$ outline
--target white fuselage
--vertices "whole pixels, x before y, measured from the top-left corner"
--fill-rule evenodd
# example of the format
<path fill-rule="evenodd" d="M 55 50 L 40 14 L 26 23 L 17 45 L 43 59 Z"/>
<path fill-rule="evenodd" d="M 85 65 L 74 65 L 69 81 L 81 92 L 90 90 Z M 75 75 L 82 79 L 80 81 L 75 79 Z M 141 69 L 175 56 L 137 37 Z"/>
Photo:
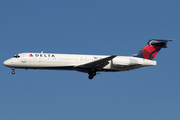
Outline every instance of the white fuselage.
<path fill-rule="evenodd" d="M 18 54 L 18 58 L 17 56 L 9 59 L 4 62 L 4 65 L 11 68 L 33 69 L 41 69 L 68 70 L 76 70 L 82 72 L 88 72 L 88 70 L 84 69 L 79 69 L 75 67 L 84 64 L 93 62 L 110 56 L 106 55 L 108 56 L 98 55 L 86 55 L 66 54 L 62 54 L 42 53 L 20 53 L 22 54 Z M 97 71 L 127 71 L 129 70 L 147 66 L 151 66 L 156 65 L 156 61 L 140 58 L 136 57 L 118 56 L 109 61 L 109 63 L 102 69 Z"/>

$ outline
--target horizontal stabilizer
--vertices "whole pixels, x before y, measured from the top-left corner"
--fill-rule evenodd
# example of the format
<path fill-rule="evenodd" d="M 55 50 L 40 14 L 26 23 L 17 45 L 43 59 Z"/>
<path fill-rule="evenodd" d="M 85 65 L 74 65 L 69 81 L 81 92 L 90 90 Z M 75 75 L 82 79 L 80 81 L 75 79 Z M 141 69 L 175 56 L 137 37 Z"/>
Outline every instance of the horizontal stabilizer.
<path fill-rule="evenodd" d="M 155 39 L 151 39 L 150 41 L 149 39 L 148 45 L 153 46 L 161 46 L 163 48 L 167 48 L 166 44 L 168 43 L 166 42 L 173 41 L 172 39 L 170 40 L 161 40 Z"/>

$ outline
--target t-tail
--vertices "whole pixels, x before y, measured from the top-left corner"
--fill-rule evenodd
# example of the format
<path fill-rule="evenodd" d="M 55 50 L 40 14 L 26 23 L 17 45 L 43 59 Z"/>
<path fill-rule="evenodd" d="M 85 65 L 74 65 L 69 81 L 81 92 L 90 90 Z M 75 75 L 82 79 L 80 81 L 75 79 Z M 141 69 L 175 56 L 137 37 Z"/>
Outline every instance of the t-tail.
<path fill-rule="evenodd" d="M 168 44 L 166 43 L 173 40 L 162 40 L 152 39 L 148 41 L 147 45 L 143 48 L 136 54 L 133 55 L 133 57 L 138 57 L 147 59 L 151 60 L 155 59 L 154 58 L 161 49 L 162 48 L 167 48 L 166 44 Z"/>

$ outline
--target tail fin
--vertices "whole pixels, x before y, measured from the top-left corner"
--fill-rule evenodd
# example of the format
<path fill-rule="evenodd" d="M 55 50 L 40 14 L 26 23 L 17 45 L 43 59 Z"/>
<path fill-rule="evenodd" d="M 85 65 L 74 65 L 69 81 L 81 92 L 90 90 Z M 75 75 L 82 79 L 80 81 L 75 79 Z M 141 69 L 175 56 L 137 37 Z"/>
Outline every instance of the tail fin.
<path fill-rule="evenodd" d="M 167 48 L 166 44 L 168 44 L 166 43 L 173 40 L 162 40 L 152 39 L 148 41 L 147 45 L 143 48 L 136 54 L 133 55 L 133 57 L 138 57 L 147 59 L 151 60 L 155 59 L 154 58 L 161 49 L 162 48 Z"/>

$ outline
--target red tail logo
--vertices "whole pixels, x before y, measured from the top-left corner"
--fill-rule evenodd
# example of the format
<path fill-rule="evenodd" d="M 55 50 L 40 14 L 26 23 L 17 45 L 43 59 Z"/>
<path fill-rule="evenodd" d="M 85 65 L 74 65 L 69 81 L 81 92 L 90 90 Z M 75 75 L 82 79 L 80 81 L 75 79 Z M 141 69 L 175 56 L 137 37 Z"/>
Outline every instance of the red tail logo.
<path fill-rule="evenodd" d="M 167 42 L 168 42 L 173 40 L 159 40 L 151 39 L 153 40 L 149 40 L 146 46 L 136 54 L 132 56 L 134 57 L 138 57 L 147 59 L 151 60 L 155 59 L 154 58 L 161 49 L 162 48 L 167 48 L 167 45 L 166 47 Z"/>

